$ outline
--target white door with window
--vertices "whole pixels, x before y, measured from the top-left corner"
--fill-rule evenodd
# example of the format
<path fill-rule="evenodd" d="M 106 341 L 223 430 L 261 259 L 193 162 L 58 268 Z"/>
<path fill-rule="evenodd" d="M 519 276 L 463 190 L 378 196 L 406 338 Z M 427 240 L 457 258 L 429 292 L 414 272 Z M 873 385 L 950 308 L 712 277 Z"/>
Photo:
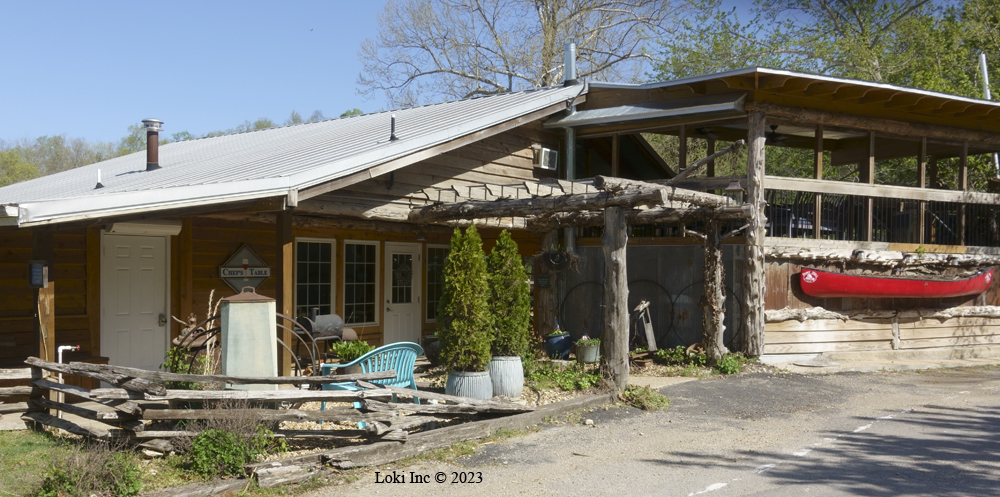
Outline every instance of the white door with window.
<path fill-rule="evenodd" d="M 421 286 L 420 282 L 421 270 L 421 244 L 393 243 L 386 242 L 385 247 L 385 257 L 384 292 L 385 298 L 384 343 L 405 342 L 419 343 L 421 334 Z"/>
<path fill-rule="evenodd" d="M 109 358 L 109 364 L 157 371 L 164 361 L 168 339 L 167 314 L 167 272 L 166 237 L 155 236 L 105 235 L 102 238 L 101 261 L 101 354 Z"/>

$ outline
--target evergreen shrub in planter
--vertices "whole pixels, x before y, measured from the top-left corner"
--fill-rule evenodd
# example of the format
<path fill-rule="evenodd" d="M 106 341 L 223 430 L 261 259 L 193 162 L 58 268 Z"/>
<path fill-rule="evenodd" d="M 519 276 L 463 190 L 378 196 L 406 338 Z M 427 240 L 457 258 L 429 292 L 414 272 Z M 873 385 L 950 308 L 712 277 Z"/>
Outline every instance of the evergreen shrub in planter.
<path fill-rule="evenodd" d="M 466 230 L 465 236 L 456 228 L 451 239 L 449 252 L 443 272 L 444 285 L 438 309 L 438 334 L 441 345 L 440 360 L 449 373 L 445 393 L 483 399 L 492 398 L 492 385 L 489 378 L 491 313 L 488 301 L 490 295 L 486 265 L 481 239 L 474 225 Z"/>
<path fill-rule="evenodd" d="M 493 315 L 492 340 L 491 350 L 493 357 L 489 366 L 494 396 L 502 395 L 512 399 L 520 398 L 522 392 L 524 376 L 522 359 L 528 355 L 530 336 L 530 293 L 527 276 L 517 246 L 508 231 L 504 230 L 500 235 L 496 244 L 487 259 Z"/>

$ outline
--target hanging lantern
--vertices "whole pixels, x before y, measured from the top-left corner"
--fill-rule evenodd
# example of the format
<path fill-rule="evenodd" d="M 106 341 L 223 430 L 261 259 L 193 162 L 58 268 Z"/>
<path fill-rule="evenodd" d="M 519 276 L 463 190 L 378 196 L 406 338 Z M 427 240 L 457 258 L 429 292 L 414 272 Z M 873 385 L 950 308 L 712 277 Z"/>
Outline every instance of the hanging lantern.
<path fill-rule="evenodd" d="M 729 184 L 725 189 L 725 193 L 728 198 L 733 200 L 736 205 L 743 205 L 743 198 L 744 190 L 737 178 L 732 178 Z"/>

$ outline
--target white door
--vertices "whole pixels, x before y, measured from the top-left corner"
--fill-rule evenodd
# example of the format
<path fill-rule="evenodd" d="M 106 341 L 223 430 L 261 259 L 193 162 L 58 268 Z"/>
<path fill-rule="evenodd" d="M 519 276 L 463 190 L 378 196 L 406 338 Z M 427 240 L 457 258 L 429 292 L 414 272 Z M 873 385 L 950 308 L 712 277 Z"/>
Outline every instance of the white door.
<path fill-rule="evenodd" d="M 384 292 L 385 298 L 384 343 L 405 342 L 419 343 L 421 332 L 421 248 L 421 244 L 385 243 L 385 257 Z"/>
<path fill-rule="evenodd" d="M 102 240 L 101 265 L 101 354 L 109 358 L 109 364 L 157 371 L 164 360 L 168 338 L 166 284 L 167 273 L 166 256 L 166 237 L 115 235 L 103 235 Z"/>

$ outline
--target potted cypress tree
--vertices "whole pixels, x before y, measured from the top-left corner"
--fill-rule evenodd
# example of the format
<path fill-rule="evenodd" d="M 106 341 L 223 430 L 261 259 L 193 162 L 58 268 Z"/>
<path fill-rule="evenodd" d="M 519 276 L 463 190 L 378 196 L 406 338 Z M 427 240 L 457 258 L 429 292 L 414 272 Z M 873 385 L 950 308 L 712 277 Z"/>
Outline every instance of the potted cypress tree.
<path fill-rule="evenodd" d="M 523 372 L 522 357 L 527 355 L 530 336 L 530 292 L 526 275 L 517 244 L 505 229 L 500 235 L 496 245 L 487 258 L 491 298 L 490 302 L 494 310 L 493 318 L 491 351 L 493 356 L 489 366 L 494 396 L 501 395 L 513 399 L 521 398 L 523 386 Z"/>
<path fill-rule="evenodd" d="M 440 360 L 449 373 L 446 384 L 446 393 L 480 399 L 492 398 L 492 384 L 489 377 L 491 316 L 488 302 L 489 292 L 485 257 L 482 247 L 482 240 L 473 224 L 464 235 L 456 228 L 451 239 L 449 252 L 443 272 L 444 285 L 438 308 L 438 333 L 441 345 Z"/>

